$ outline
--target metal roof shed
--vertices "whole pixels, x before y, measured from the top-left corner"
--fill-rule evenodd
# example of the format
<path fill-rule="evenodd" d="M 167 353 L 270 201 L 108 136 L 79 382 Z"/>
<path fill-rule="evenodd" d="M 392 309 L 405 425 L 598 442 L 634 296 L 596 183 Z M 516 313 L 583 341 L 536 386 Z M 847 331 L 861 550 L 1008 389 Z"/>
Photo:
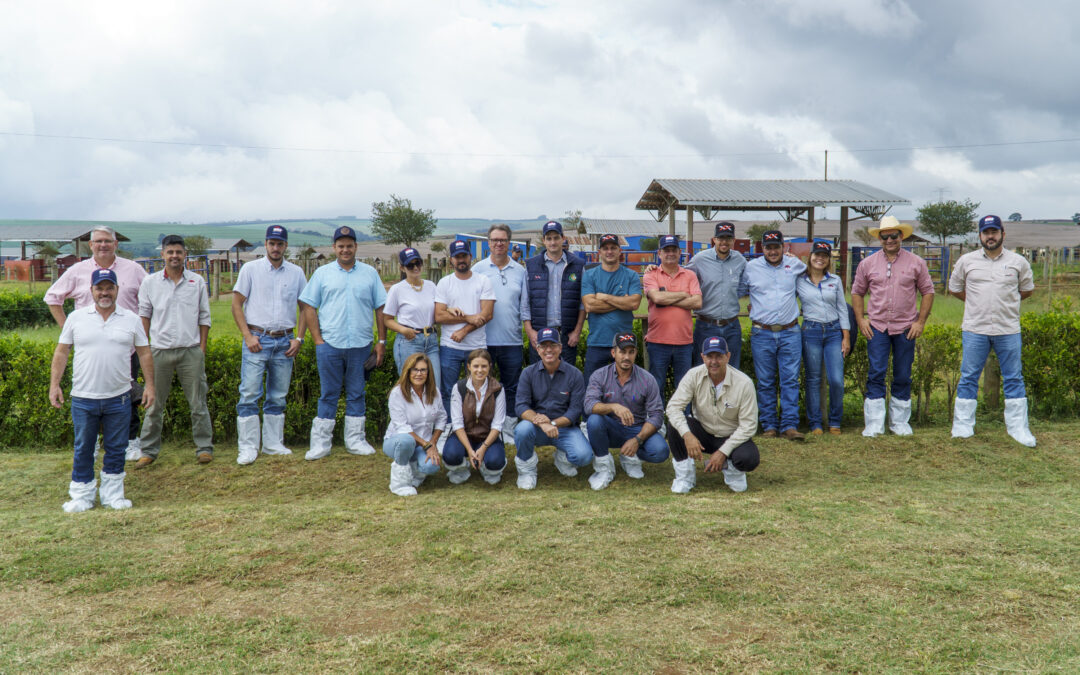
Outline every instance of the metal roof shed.
<path fill-rule="evenodd" d="M 94 225 L 85 223 L 69 225 L 11 224 L 0 225 L 0 241 L 21 242 L 21 258 L 26 258 L 25 243 L 30 242 L 47 241 L 72 242 L 75 255 L 81 257 L 84 249 L 89 253 L 88 246 Z M 130 239 L 119 232 L 115 232 L 118 241 L 129 241 Z M 81 249 L 79 244 L 86 244 Z"/>

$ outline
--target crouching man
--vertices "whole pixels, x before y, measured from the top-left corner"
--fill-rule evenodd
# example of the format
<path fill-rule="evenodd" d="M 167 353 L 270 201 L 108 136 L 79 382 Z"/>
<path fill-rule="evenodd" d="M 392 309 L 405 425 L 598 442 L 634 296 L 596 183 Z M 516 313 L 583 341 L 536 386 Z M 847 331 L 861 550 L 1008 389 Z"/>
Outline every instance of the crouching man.
<path fill-rule="evenodd" d="M 49 399 L 54 407 L 60 409 L 65 401 L 60 385 L 72 346 L 75 350 L 71 393 L 71 412 L 74 429 L 74 460 L 69 492 L 71 499 L 62 506 L 69 514 L 93 508 L 96 485 L 94 474 L 94 448 L 99 427 L 103 430 L 104 461 L 101 474 L 100 503 L 114 509 L 129 509 L 133 504 L 124 497 L 124 466 L 131 409 L 130 354 L 136 351 L 146 381 L 142 396 L 142 405 L 148 408 L 155 400 L 154 369 L 148 341 L 138 316 L 116 305 L 118 288 L 116 272 L 110 269 L 97 269 L 91 275 L 93 305 L 73 311 L 65 322 L 51 364 Z"/>
<path fill-rule="evenodd" d="M 702 458 L 703 452 L 712 455 L 705 465 L 705 472 L 722 471 L 728 488 L 736 492 L 744 492 L 747 486 L 745 473 L 753 470 L 759 465 L 759 451 L 751 439 L 757 428 L 758 408 L 754 386 L 747 375 L 728 365 L 730 354 L 725 338 L 716 336 L 705 339 L 702 348 L 703 364 L 690 369 L 669 401 L 666 410 L 669 422 L 668 437 L 675 475 L 671 490 L 675 493 L 688 493 L 696 484 L 695 460 Z M 683 414 L 688 403 L 692 406 L 690 415 Z"/>

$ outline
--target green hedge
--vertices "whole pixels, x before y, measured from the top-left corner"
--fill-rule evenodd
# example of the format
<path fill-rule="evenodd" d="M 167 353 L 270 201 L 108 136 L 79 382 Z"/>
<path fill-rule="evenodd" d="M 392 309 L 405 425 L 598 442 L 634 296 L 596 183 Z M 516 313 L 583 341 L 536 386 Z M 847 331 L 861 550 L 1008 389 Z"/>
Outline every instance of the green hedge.
<path fill-rule="evenodd" d="M 35 327 L 53 324 L 54 320 L 47 306 L 44 302 L 44 292 L 33 293 L 5 290 L 0 293 L 0 325 L 6 330 Z M 64 304 L 65 313 L 70 313 L 74 307 L 73 301 L 69 299 Z"/>
<path fill-rule="evenodd" d="M 49 370 L 54 345 L 9 335 L 0 339 L 0 447 L 67 448 L 73 440 L 69 409 L 55 410 L 47 401 Z M 1022 318 L 1024 372 L 1032 414 L 1046 419 L 1080 414 L 1080 370 L 1074 366 L 1080 347 L 1080 314 L 1065 305 L 1043 314 L 1026 313 Z M 913 374 L 913 392 L 920 421 L 944 421 L 950 419 L 951 403 L 959 377 L 961 328 L 931 324 L 917 343 Z M 229 445 L 235 437 L 235 415 L 240 373 L 240 338 L 210 339 L 206 361 L 209 384 L 208 400 L 216 439 Z M 286 412 L 286 438 L 298 447 L 307 442 L 311 419 L 316 415 L 319 383 L 313 345 L 308 341 L 296 358 Z M 392 333 L 386 362 L 369 379 L 366 396 L 369 438 L 378 442 L 388 422 L 387 398 L 397 376 L 392 357 Z M 846 363 L 847 414 L 852 420 L 861 419 L 860 399 L 866 376 L 866 341 L 860 337 Z M 167 439 L 190 439 L 187 405 L 176 383 L 165 412 L 164 435 Z M 748 333 L 744 335 L 741 366 L 745 372 L 754 373 Z M 70 366 L 62 385 L 66 393 L 70 388 Z M 584 361 L 584 342 L 579 348 L 579 367 Z M 339 403 L 338 420 L 344 416 L 344 402 Z M 338 443 L 344 426 L 340 423 L 336 430 Z M 665 393 L 669 397 L 672 384 L 669 380 Z"/>

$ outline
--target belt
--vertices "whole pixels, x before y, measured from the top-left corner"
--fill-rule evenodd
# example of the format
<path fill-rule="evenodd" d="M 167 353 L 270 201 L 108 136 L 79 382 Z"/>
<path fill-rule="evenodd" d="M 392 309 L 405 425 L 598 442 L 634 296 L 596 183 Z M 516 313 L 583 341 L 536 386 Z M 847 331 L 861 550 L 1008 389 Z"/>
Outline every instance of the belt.
<path fill-rule="evenodd" d="M 421 328 L 409 326 L 404 326 L 411 329 L 417 333 L 425 335 L 433 334 L 437 331 L 435 326 L 430 326 L 425 328 Z"/>
<path fill-rule="evenodd" d="M 252 332 L 271 337 L 284 337 L 293 333 L 293 329 L 273 331 L 268 331 L 260 326 L 248 324 L 249 330 Z"/>
<path fill-rule="evenodd" d="M 756 321 L 752 321 L 752 326 L 776 332 L 782 331 L 797 325 L 797 319 L 787 324 L 764 324 Z"/>
<path fill-rule="evenodd" d="M 705 317 L 701 315 L 696 315 L 697 321 L 716 326 L 721 327 L 738 321 L 738 315 L 727 319 L 713 319 Z"/>

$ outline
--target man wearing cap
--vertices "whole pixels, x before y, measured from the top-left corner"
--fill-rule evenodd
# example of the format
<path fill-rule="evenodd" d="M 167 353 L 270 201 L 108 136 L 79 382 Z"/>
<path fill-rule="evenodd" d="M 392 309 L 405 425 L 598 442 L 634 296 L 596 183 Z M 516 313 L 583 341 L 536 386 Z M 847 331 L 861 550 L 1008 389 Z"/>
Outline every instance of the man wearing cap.
<path fill-rule="evenodd" d="M 576 350 L 585 318 L 585 310 L 581 300 L 581 290 L 584 264 L 582 259 L 565 251 L 563 247 L 565 240 L 561 223 L 549 220 L 542 228 L 544 251 L 528 259 L 525 264 L 526 276 L 520 301 L 521 315 L 530 344 L 529 352 L 531 364 L 539 359 L 536 348 L 538 331 L 545 327 L 557 328 L 556 333 L 561 335 L 563 349 L 560 357 L 573 365 L 576 361 Z"/>
<path fill-rule="evenodd" d="M 515 430 L 517 484 L 519 488 L 529 490 L 536 487 L 538 461 L 533 448 L 539 443 L 555 446 L 554 462 L 558 471 L 565 476 L 576 476 L 578 467 L 586 466 L 593 458 L 593 453 L 578 424 L 583 408 L 585 385 L 581 372 L 561 358 L 562 340 L 557 330 L 552 328 L 542 328 L 537 333 L 537 349 L 541 360 L 526 367 L 521 375 L 516 396 L 515 408 L 519 421 Z"/>
<path fill-rule="evenodd" d="M 614 335 L 611 349 L 612 363 L 596 370 L 588 381 L 584 401 L 584 410 L 587 417 L 588 440 L 592 448 L 594 473 L 588 481 L 594 490 L 604 489 L 613 479 L 615 474 L 614 460 L 608 450 L 619 447 L 621 466 L 628 476 L 637 479 L 644 478 L 641 462 L 662 463 L 668 456 L 668 445 L 657 431 L 663 423 L 663 402 L 655 378 L 647 371 L 635 365 L 637 353 L 636 339 L 632 331 Z"/>
<path fill-rule="evenodd" d="M 488 237 L 490 256 L 473 265 L 473 271 L 488 278 L 494 291 L 495 299 L 491 322 L 485 327 L 487 348 L 498 368 L 500 383 L 504 389 L 507 407 L 511 409 L 503 426 L 508 441 L 516 420 L 512 409 L 524 359 L 522 340 L 521 293 L 525 283 L 525 268 L 508 255 L 512 231 L 506 224 L 494 224 L 489 228 Z"/>
<path fill-rule="evenodd" d="M 63 510 L 72 514 L 93 508 L 96 485 L 94 474 L 94 446 L 98 431 L 102 429 L 104 455 L 99 496 L 101 505 L 116 509 L 130 508 L 132 503 L 124 497 L 124 459 L 132 393 L 129 359 L 132 351 L 136 353 L 147 380 L 140 399 L 144 406 L 153 406 L 155 388 L 153 363 L 144 328 L 135 314 L 117 305 L 118 277 L 114 270 L 105 268 L 92 271 L 87 284 L 91 290 L 92 304 L 73 311 L 65 320 L 51 364 L 49 395 L 50 404 L 59 409 L 65 400 L 60 385 L 73 346 L 75 351 L 72 374 L 71 411 L 75 437 L 73 467 L 69 489 L 70 500 L 63 505 Z"/>
<path fill-rule="evenodd" d="M 137 316 L 139 288 L 147 273 L 143 267 L 134 261 L 117 256 L 117 236 L 109 226 L 99 225 L 93 228 L 90 234 L 91 258 L 72 265 L 50 287 L 43 298 L 57 324 L 62 328 L 66 319 L 63 308 L 64 300 L 73 299 L 75 310 L 94 305 L 90 287 L 91 274 L 98 269 L 111 269 L 116 275 L 119 286 L 116 304 Z M 141 395 L 130 396 L 132 406 L 127 437 L 126 459 L 130 461 L 137 460 L 141 455 L 139 441 L 140 424 L 138 407 Z M 139 361 L 134 351 L 130 356 L 130 371 L 133 384 L 138 377 Z M 136 393 L 140 387 L 135 383 Z"/>
<path fill-rule="evenodd" d="M 617 236 L 613 234 L 606 234 L 600 237 L 599 249 L 600 265 L 585 271 L 582 284 L 582 301 L 588 313 L 589 331 L 583 375 L 587 383 L 597 369 L 613 362 L 613 341 L 616 335 L 622 333 L 633 333 L 633 312 L 640 306 L 642 290 L 641 281 L 637 273 L 622 265 L 620 260 L 622 251 Z"/>
<path fill-rule="evenodd" d="M 171 389 L 174 372 L 178 378 L 189 407 L 193 439 L 196 447 L 196 460 L 203 465 L 213 460 L 212 424 L 207 404 L 208 387 L 205 372 L 205 354 L 211 321 L 207 286 L 203 276 L 186 269 L 187 250 L 183 238 L 177 235 L 169 235 L 163 238 L 161 246 L 165 269 L 145 277 L 139 291 L 139 315 L 150 340 L 156 386 L 154 403 L 147 409 L 141 432 L 142 457 L 135 463 L 135 469 L 143 469 L 155 461 L 160 451 L 163 414 Z"/>
<path fill-rule="evenodd" d="M 492 320 L 496 296 L 490 280 L 487 276 L 474 273 L 471 268 L 473 259 L 468 242 L 456 239 L 451 245 L 449 251 L 454 273 L 441 278 L 436 287 L 435 302 L 435 321 L 443 325 L 440 346 L 440 387 L 445 409 L 449 420 L 452 389 L 460 378 L 461 367 L 465 362 L 470 351 L 486 348 L 486 324 Z"/>
<path fill-rule="evenodd" d="M 283 442 L 286 397 L 290 384 L 294 358 L 300 349 L 305 331 L 302 312 L 298 321 L 299 296 L 307 282 L 302 268 L 284 259 L 288 238 L 287 229 L 279 225 L 271 225 L 266 229 L 265 244 L 266 256 L 246 263 L 241 268 L 234 286 L 231 308 L 233 318 L 242 335 L 240 396 L 237 406 L 238 464 L 245 465 L 254 462 L 260 449 L 259 400 L 265 395 L 262 413 L 262 453 L 272 455 L 292 454 Z"/>
<path fill-rule="evenodd" d="M 868 374 L 864 407 L 864 436 L 873 437 L 884 433 L 886 412 L 885 393 L 885 378 L 891 352 L 893 365 L 893 374 L 888 409 L 891 432 L 898 435 L 912 435 L 909 423 L 911 411 L 911 374 L 916 340 L 922 333 L 932 307 L 935 291 L 925 260 L 901 247 L 902 241 L 912 234 L 912 226 L 898 222 L 895 217 L 889 216 L 881 219 L 878 228 L 869 228 L 869 233 L 882 241 L 882 249 L 859 262 L 851 290 L 851 301 L 859 330 L 867 339 Z"/>
<path fill-rule="evenodd" d="M 355 232 L 346 225 L 336 229 L 333 236 L 335 262 L 317 268 L 299 297 L 305 325 L 310 332 L 315 346 L 321 389 L 316 418 L 312 421 L 309 451 L 304 455 L 307 460 L 321 459 L 330 453 L 339 399 L 343 388 L 345 392 L 345 448 L 351 454 L 372 455 L 376 451 L 366 440 L 365 363 L 374 351 L 376 366 L 381 365 L 385 357 L 386 329 L 383 313 L 387 293 L 374 267 L 357 261 Z M 376 330 L 379 342 L 373 342 Z"/>
<path fill-rule="evenodd" d="M 697 312 L 694 330 L 692 364 L 701 365 L 701 348 L 705 338 L 716 335 L 724 337 L 730 349 L 730 366 L 739 369 L 742 343 L 742 331 L 738 315 L 740 310 L 738 287 L 747 260 L 740 252 L 733 249 L 735 231 L 733 223 L 717 222 L 712 240 L 713 248 L 701 251 L 695 255 L 686 266 L 697 275 L 702 293 L 702 308 Z"/>
<path fill-rule="evenodd" d="M 738 295 L 750 297 L 751 341 L 753 363 L 757 380 L 757 398 L 761 424 L 764 437 L 776 437 L 778 433 L 788 440 L 804 441 L 804 436 L 797 429 L 799 418 L 798 403 L 802 348 L 796 297 L 796 278 L 806 270 L 806 265 L 797 258 L 784 253 L 782 232 L 771 229 L 762 235 L 763 256 L 747 262 L 740 280 Z M 777 414 L 777 385 L 780 389 L 780 415 Z"/>
<path fill-rule="evenodd" d="M 1036 439 L 1029 430 L 1026 392 L 1021 363 L 1020 303 L 1034 292 L 1032 269 L 1025 258 L 1003 247 L 1004 231 L 1001 219 L 995 215 L 987 215 L 978 222 L 981 249 L 964 254 L 957 260 L 949 281 L 949 292 L 965 302 L 962 329 L 962 354 L 961 375 L 957 386 L 952 433 L 953 438 L 967 438 L 973 436 L 979 378 L 991 348 L 997 356 L 1002 376 L 1005 396 L 1005 419 L 1007 432 L 1016 441 L 1028 447 L 1036 447 Z"/>
<path fill-rule="evenodd" d="M 743 492 L 747 487 L 745 473 L 755 470 L 759 463 L 759 451 L 751 439 L 757 428 L 758 411 L 753 384 L 748 376 L 729 365 L 729 348 L 723 337 L 712 336 L 703 341 L 703 364 L 690 369 L 668 402 L 666 410 L 669 422 L 667 436 L 672 455 L 675 478 L 670 489 L 675 493 L 687 493 L 696 486 L 696 461 L 704 453 L 712 455 L 704 467 L 706 473 L 722 471 L 725 482 L 732 491 Z M 684 412 L 688 404 L 692 407 L 689 416 Z"/>
<path fill-rule="evenodd" d="M 698 279 L 694 272 L 679 265 L 681 247 L 678 238 L 673 235 L 664 235 L 659 238 L 659 254 L 661 265 L 646 273 L 642 280 L 642 287 L 648 300 L 648 330 L 645 336 L 646 346 L 649 359 L 649 370 L 656 380 L 659 388 L 663 393 L 669 368 L 673 371 L 675 387 L 691 367 L 693 346 L 692 320 L 691 311 L 702 308 L 702 294 Z"/>

